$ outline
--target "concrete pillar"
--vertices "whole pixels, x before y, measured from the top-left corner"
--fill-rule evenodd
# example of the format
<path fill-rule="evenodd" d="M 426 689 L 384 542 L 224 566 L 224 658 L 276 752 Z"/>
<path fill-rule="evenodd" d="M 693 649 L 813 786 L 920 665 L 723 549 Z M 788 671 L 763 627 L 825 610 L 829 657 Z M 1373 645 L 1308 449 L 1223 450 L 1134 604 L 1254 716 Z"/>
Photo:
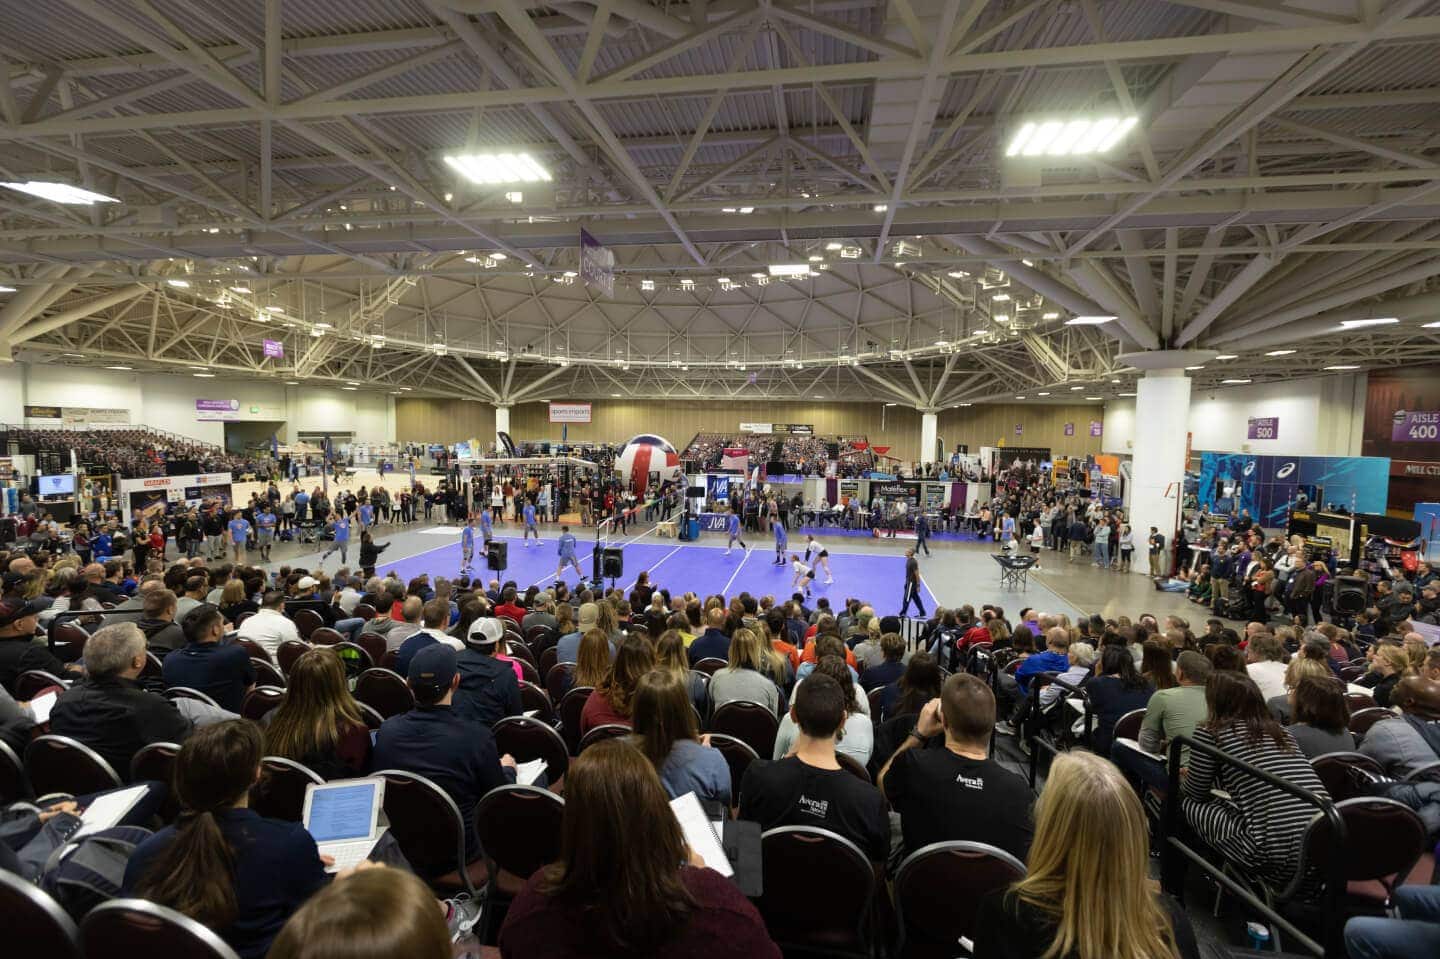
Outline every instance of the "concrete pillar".
<path fill-rule="evenodd" d="M 919 460 L 923 464 L 928 464 L 936 461 L 936 447 L 938 427 L 938 417 L 936 412 L 922 410 L 921 423 L 920 452 Z"/>
<path fill-rule="evenodd" d="M 1136 544 L 1136 570 L 1147 569 L 1147 540 L 1152 526 L 1165 536 L 1168 554 L 1173 544 L 1177 525 L 1178 507 L 1183 488 L 1191 382 L 1182 368 L 1151 368 L 1137 384 L 1135 431 L 1130 499 L 1130 521 Z"/>
<path fill-rule="evenodd" d="M 494 410 L 495 414 L 495 430 L 496 434 L 501 432 L 510 433 L 510 417 L 511 407 L 507 406 L 496 406 Z M 492 436 L 491 441 L 498 442 L 497 437 Z"/>

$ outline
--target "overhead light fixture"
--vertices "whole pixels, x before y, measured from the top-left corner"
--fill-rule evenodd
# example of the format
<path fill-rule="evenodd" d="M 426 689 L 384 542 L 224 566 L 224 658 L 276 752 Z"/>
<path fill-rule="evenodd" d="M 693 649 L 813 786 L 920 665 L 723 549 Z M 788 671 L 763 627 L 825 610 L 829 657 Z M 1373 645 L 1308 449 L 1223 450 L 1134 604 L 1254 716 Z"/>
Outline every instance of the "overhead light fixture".
<path fill-rule="evenodd" d="M 845 247 L 843 243 L 836 241 L 832 241 L 825 244 L 825 249 L 832 252 L 839 251 Z"/>
<path fill-rule="evenodd" d="M 351 381 L 347 381 L 345 385 L 353 387 L 357 387 L 359 385 L 358 382 Z"/>
<path fill-rule="evenodd" d="M 121 365 L 111 365 L 105 367 L 106 369 L 120 371 L 129 371 L 133 369 L 133 367 Z"/>
<path fill-rule="evenodd" d="M 1016 401 L 1017 400 L 1022 401 L 1026 399 L 1026 396 L 1022 395 L 1019 395 L 1015 396 Z"/>
<path fill-rule="evenodd" d="M 1294 349 L 1277 349 L 1265 353 L 1265 356 L 1270 357 L 1277 357 L 1290 355 L 1298 352 Z"/>
<path fill-rule="evenodd" d="M 277 314 L 284 312 L 284 308 L 279 306 L 266 306 L 266 312 Z"/>
<path fill-rule="evenodd" d="M 1390 317 L 1386 318 L 1372 318 L 1347 320 L 1341 321 L 1340 326 L 1343 329 L 1355 329 L 1373 326 L 1390 325 L 1399 323 L 1398 318 Z"/>
<path fill-rule="evenodd" d="M 1075 326 L 1086 325 L 1102 325 L 1114 321 L 1117 317 L 1113 315 L 1082 315 L 1073 317 L 1065 322 L 1065 325 Z"/>
<path fill-rule="evenodd" d="M 1008 323 L 1010 319 L 1009 315 L 1003 314 L 995 314 L 992 318 L 995 323 L 1004 324 Z"/>
<path fill-rule="evenodd" d="M 295 381 L 285 381 L 284 385 L 291 386 L 298 386 L 300 381 Z"/>
<path fill-rule="evenodd" d="M 642 291 L 653 291 L 655 288 L 655 282 L 650 279 L 642 279 L 640 283 L 640 287 Z"/>
<path fill-rule="evenodd" d="M 695 284 L 693 279 L 687 278 L 682 278 L 680 281 L 681 290 L 693 290 Z"/>
<path fill-rule="evenodd" d="M 772 264 L 768 266 L 768 272 L 770 276 L 779 277 L 796 276 L 808 274 L 810 271 L 808 264 Z"/>
<path fill-rule="evenodd" d="M 1218 361 L 1224 361 L 1233 360 L 1238 358 L 1238 354 L 1218 354 L 1213 358 Z"/>
<path fill-rule="evenodd" d="M 819 255 L 812 255 L 808 257 L 808 261 L 812 263 L 817 263 L 823 261 L 823 257 Z"/>
<path fill-rule="evenodd" d="M 480 184 L 493 184 L 547 182 L 551 180 L 551 176 L 529 153 L 482 153 L 445 155 L 444 162 L 470 181 Z"/>
<path fill-rule="evenodd" d="M 1025 156 L 1076 156 L 1102 154 L 1114 147 L 1139 121 L 1135 116 L 1122 117 L 1110 116 L 1098 118 L 1087 118 L 1068 120 L 1038 120 L 1024 123 L 1012 139 L 1006 150 L 1006 157 Z"/>
<path fill-rule="evenodd" d="M 503 261 L 508 259 L 508 255 L 502 252 L 498 252 L 489 254 L 489 258 L 495 261 Z"/>
<path fill-rule="evenodd" d="M 1220 382 L 1226 385 L 1242 385 L 1251 383 L 1253 380 L 1246 378 L 1236 378 L 1232 379 L 1225 379 Z"/>
<path fill-rule="evenodd" d="M 1042 391 L 1037 393 L 1037 395 L 1042 396 L 1049 396 L 1052 394 L 1048 391 Z"/>
<path fill-rule="evenodd" d="M 1099 396 L 1087 396 L 1084 398 L 1088 401 L 1098 401 L 1103 398 Z"/>
<path fill-rule="evenodd" d="M 407 386 L 403 386 L 399 388 L 402 391 L 407 392 L 412 390 L 412 388 Z"/>
<path fill-rule="evenodd" d="M 357 387 L 348 386 L 340 388 L 344 391 L 356 391 Z"/>
<path fill-rule="evenodd" d="M 54 203 L 76 205 L 91 205 L 97 203 L 119 203 L 119 199 L 79 188 L 63 183 L 31 180 L 24 182 L 0 182 L 0 186 L 47 200 Z"/>
<path fill-rule="evenodd" d="M 1349 364 L 1337 364 L 1324 367 L 1324 370 L 1329 371 L 1352 371 L 1361 368 L 1357 365 Z"/>
<path fill-rule="evenodd" d="M 186 280 L 182 279 L 168 279 L 166 284 L 174 288 L 183 289 L 187 289 L 190 287 L 190 283 Z"/>
<path fill-rule="evenodd" d="M 85 358 L 84 354 L 75 353 L 71 353 L 67 352 L 60 355 L 64 357 L 79 358 Z"/>
<path fill-rule="evenodd" d="M 1422 324 L 1422 328 L 1440 328 L 1440 321 L 1433 321 L 1429 323 Z"/>
<path fill-rule="evenodd" d="M 575 271 L 564 271 L 563 276 L 569 278 L 574 278 L 578 276 L 578 273 Z"/>
<path fill-rule="evenodd" d="M 1123 397 L 1135 397 L 1137 394 L 1134 392 L 1121 392 L 1116 395 Z"/>
<path fill-rule="evenodd" d="M 898 405 L 897 403 L 893 402 L 888 402 L 883 405 L 886 407 L 894 407 Z"/>
<path fill-rule="evenodd" d="M 509 202 L 513 204 L 520 204 L 524 202 L 524 196 L 523 192 L 517 191 L 509 191 L 504 194 L 504 198 Z"/>
<path fill-rule="evenodd" d="M 1202 365 L 1186 366 L 1184 370 L 1191 371 L 1200 371 L 1206 368 Z"/>
<path fill-rule="evenodd" d="M 1011 299 L 1010 295 L 1006 293 L 997 293 L 992 296 L 992 300 L 998 302 L 1005 302 Z"/>
<path fill-rule="evenodd" d="M 314 328 L 324 330 L 333 328 L 329 322 L 319 321 L 313 324 Z"/>
<path fill-rule="evenodd" d="M 1068 389 L 1071 391 L 1079 391 L 1084 389 L 1084 387 L 1078 385 L 1076 386 L 1072 386 Z"/>
<path fill-rule="evenodd" d="M 878 213 L 882 213 L 887 212 L 888 208 L 888 204 L 875 204 L 872 208 L 873 212 Z"/>
<path fill-rule="evenodd" d="M 216 374 L 205 372 L 207 373 L 203 373 L 198 372 L 191 375 L 198 378 L 213 378 Z"/>
<path fill-rule="evenodd" d="M 963 402 L 958 404 L 959 407 L 968 407 L 973 406 L 973 403 L 969 402 Z"/>
<path fill-rule="evenodd" d="M 956 270 L 946 273 L 950 278 L 959 279 L 964 279 L 970 276 L 968 272 L 961 270 Z"/>
<path fill-rule="evenodd" d="M 12 293 L 16 292 L 16 288 L 4 285 L 0 285 L 0 293 Z"/>
<path fill-rule="evenodd" d="M 252 293 L 252 289 L 244 285 L 235 285 L 228 288 L 230 291 L 237 294 L 243 294 L 247 295 Z"/>
<path fill-rule="evenodd" d="M 1051 321 L 1058 319 L 1060 315 L 1058 312 L 1047 312 L 1042 314 L 1042 320 Z"/>

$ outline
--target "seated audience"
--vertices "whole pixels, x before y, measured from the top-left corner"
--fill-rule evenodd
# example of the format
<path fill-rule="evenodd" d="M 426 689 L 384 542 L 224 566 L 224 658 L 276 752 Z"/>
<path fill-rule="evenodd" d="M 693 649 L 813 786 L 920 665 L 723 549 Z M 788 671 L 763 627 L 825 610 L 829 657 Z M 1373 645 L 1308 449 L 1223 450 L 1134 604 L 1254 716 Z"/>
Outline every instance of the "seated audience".
<path fill-rule="evenodd" d="M 69 667 L 52 655 L 46 645 L 35 642 L 38 617 L 45 607 L 41 604 L 16 597 L 7 597 L 0 605 L 0 686 L 13 692 L 16 680 L 24 671 L 43 670 L 63 679 L 69 674 L 76 671 L 79 667 Z"/>
<path fill-rule="evenodd" d="M 882 698 L 880 718 L 872 714 L 874 744 L 870 766 L 872 775 L 876 774 L 910 731 L 914 729 L 923 706 L 940 695 L 944 677 L 934 656 L 928 653 L 916 653 L 911 658 L 900 680 L 886 687 Z"/>
<path fill-rule="evenodd" d="M 264 594 L 259 610 L 245 620 L 237 630 L 237 637 L 255 642 L 275 659 L 281 642 L 300 640 L 298 630 L 294 622 L 284 615 L 284 592 L 279 590 L 270 590 Z"/>
<path fill-rule="evenodd" d="M 896 633 L 885 633 L 880 640 L 880 650 L 884 659 L 879 664 L 867 667 L 861 675 L 861 684 L 866 693 L 876 688 L 888 685 L 897 681 L 905 671 L 905 663 L 906 641 Z"/>
<path fill-rule="evenodd" d="M 497 641 L 476 627 L 486 620 L 478 620 L 471 626 L 471 633 L 457 657 L 460 682 L 454 701 L 454 712 L 463 718 L 489 726 L 508 716 L 521 715 L 524 711 L 518 683 L 511 665 L 496 658 Z M 444 641 L 426 645 L 443 645 L 453 649 L 456 641 L 447 636 Z"/>
<path fill-rule="evenodd" d="M 706 658 L 728 659 L 730 639 L 724 631 L 726 620 L 726 611 L 721 605 L 709 610 L 706 620 L 706 628 L 703 634 L 690 644 L 688 654 L 692 665 Z"/>
<path fill-rule="evenodd" d="M 759 822 L 763 830 L 783 825 L 804 825 L 827 829 L 855 842 L 873 862 L 885 862 L 889 849 L 889 821 L 883 794 L 841 767 L 836 757 L 836 737 L 845 720 L 845 690 L 831 675 L 819 674 L 798 685 L 790 712 L 800 730 L 793 748 L 786 757 L 776 761 L 753 760 L 743 777 L 738 818 Z"/>
<path fill-rule="evenodd" d="M 1100 658 L 1100 675 L 1094 677 L 1086 687 L 1086 693 L 1095 721 L 1092 731 L 1091 747 L 1094 752 L 1103 756 L 1110 755 L 1115 725 L 1122 716 L 1132 711 L 1145 708 L 1155 691 L 1154 687 L 1140 675 L 1136 668 L 1133 657 L 1124 645 L 1110 644 L 1102 647 Z"/>
<path fill-rule="evenodd" d="M 656 644 L 655 657 L 655 668 L 669 671 L 685 687 L 696 712 L 702 715 L 708 708 L 708 682 L 704 675 L 690 669 L 682 632 L 670 628 L 661 634 Z"/>
<path fill-rule="evenodd" d="M 581 956 L 644 956 L 656 959 L 779 959 L 781 953 L 768 936 L 759 914 L 732 881 L 707 868 L 687 846 L 653 766 L 637 748 L 621 739 L 597 743 L 572 763 L 566 777 L 560 860 L 535 873 L 509 908 L 498 938 L 503 959 L 570 959 Z"/>
<path fill-rule="evenodd" d="M 1349 714 L 1343 683 L 1327 675 L 1302 678 L 1288 694 L 1293 721 L 1286 727 L 1306 757 L 1312 760 L 1327 753 L 1354 751 L 1356 738 L 1348 730 Z"/>
<path fill-rule="evenodd" d="M 878 782 L 895 812 L 899 813 L 906 855 L 935 842 L 959 840 L 989 843 L 1024 861 L 1031 839 L 1031 789 L 1023 777 L 1006 769 L 988 755 L 995 717 L 995 698 L 989 686 L 978 677 L 963 673 L 947 678 L 940 697 L 924 706 L 915 726 L 879 774 Z"/>
<path fill-rule="evenodd" d="M 183 745 L 175 764 L 173 787 L 182 810 L 178 823 L 160 830 L 137 847 L 125 867 L 122 894 L 142 897 L 176 910 L 214 930 L 243 959 L 262 959 L 285 922 L 316 892 L 326 885 L 325 865 L 310 834 L 301 824 L 263 818 L 248 808 L 249 791 L 259 777 L 263 746 L 260 728 L 246 720 L 229 720 L 200 729 Z"/>
<path fill-rule="evenodd" d="M 1393 918 L 1357 916 L 1348 920 L 1344 929 L 1344 942 L 1347 954 L 1354 959 L 1420 959 L 1436 955 L 1440 948 L 1440 885 L 1407 885 L 1396 888 L 1390 897 L 1390 904 L 1396 914 Z"/>
<path fill-rule="evenodd" d="M 1440 760 L 1440 681 L 1410 676 L 1396 687 L 1394 700 L 1401 712 L 1395 719 L 1387 719 L 1372 726 L 1359 746 L 1359 751 L 1377 761 L 1387 776 L 1398 779 L 1408 777 L 1420 767 Z"/>
<path fill-rule="evenodd" d="M 187 645 L 165 656 L 163 674 L 166 687 L 187 687 L 204 693 L 223 709 L 238 714 L 245 695 L 255 685 L 256 675 L 254 666 L 245 648 L 237 644 L 221 645 L 220 641 L 224 634 L 224 622 L 217 608 L 205 605 L 194 610 L 183 622 Z"/>
<path fill-rule="evenodd" d="M 580 725 L 581 736 L 597 726 L 608 724 L 631 725 L 633 700 L 640 678 L 654 668 L 654 655 L 648 640 L 631 634 L 625 638 L 614 661 L 605 676 L 588 697 L 582 710 Z"/>
<path fill-rule="evenodd" d="M 839 753 L 849 756 L 863 767 L 869 763 L 874 747 L 874 732 L 871 718 L 858 705 L 863 696 L 858 693 L 859 687 L 851 680 L 848 667 L 838 655 L 824 656 L 814 667 L 812 674 L 827 674 L 841 684 L 844 697 L 845 720 L 837 739 L 836 748 Z M 773 753 L 773 759 L 781 759 L 790 753 L 800 731 L 791 713 L 787 711 L 780 721 Z"/>
<path fill-rule="evenodd" d="M 163 659 L 171 652 L 184 646 L 186 638 L 177 616 L 178 602 L 175 592 L 160 587 L 145 594 L 143 600 L 143 615 L 136 623 L 145 635 L 148 649 Z"/>
<path fill-rule="evenodd" d="M 1176 666 L 1178 685 L 1167 689 L 1158 689 L 1149 699 L 1138 742 L 1133 744 L 1117 739 L 1111 751 L 1112 760 L 1137 784 L 1163 793 L 1168 791 L 1167 765 L 1170 742 L 1178 736 L 1193 734 L 1209 715 L 1205 687 L 1212 672 L 1211 664 L 1203 655 L 1192 650 L 1181 651 Z M 1181 767 L 1188 765 L 1190 750 L 1185 746 L 1181 751 Z"/>
<path fill-rule="evenodd" d="M 1198 959 L 1201 953 L 1181 904 L 1159 892 L 1149 874 L 1149 827 L 1139 800 L 1115 767 L 1102 758 L 1080 750 L 1057 756 L 1037 805 L 1035 830 L 1027 861 L 1027 876 L 1009 888 L 989 893 L 981 901 L 975 926 L 974 955 L 994 959 Z"/>
<path fill-rule="evenodd" d="M 1265 700 L 1286 694 L 1286 678 L 1285 649 L 1280 639 L 1273 634 L 1265 633 L 1257 636 L 1248 643 L 1245 655 L 1247 673 L 1260 689 Z"/>
<path fill-rule="evenodd" d="M 288 674 L 284 698 L 279 706 L 264 717 L 266 753 L 299 762 L 328 780 L 361 776 L 368 772 L 371 747 L 369 730 L 348 688 L 345 667 L 333 649 L 324 646 L 311 649 L 296 660 Z"/>
<path fill-rule="evenodd" d="M 671 670 L 656 668 L 643 675 L 636 686 L 632 711 L 636 743 L 655 768 L 668 795 L 673 798 L 694 792 L 700 800 L 714 802 L 729 808 L 732 798 L 731 770 L 723 754 L 702 741 L 686 680 Z M 675 644 L 679 647 L 679 636 L 675 634 Z"/>
<path fill-rule="evenodd" d="M 581 604 L 577 613 L 575 631 L 563 634 L 557 642 L 557 662 L 577 662 L 582 636 L 595 628 L 598 616 L 598 606 L 594 602 Z"/>
<path fill-rule="evenodd" d="M 710 706 L 714 711 L 731 701 L 750 701 L 766 706 L 779 715 L 783 698 L 777 679 L 777 673 L 783 680 L 784 666 L 778 654 L 765 643 L 756 631 L 747 627 L 740 627 L 730 639 L 727 654 L 727 666 L 715 671 L 709 685 Z M 691 649 L 691 657 L 694 661 L 693 652 L 698 642 Z"/>

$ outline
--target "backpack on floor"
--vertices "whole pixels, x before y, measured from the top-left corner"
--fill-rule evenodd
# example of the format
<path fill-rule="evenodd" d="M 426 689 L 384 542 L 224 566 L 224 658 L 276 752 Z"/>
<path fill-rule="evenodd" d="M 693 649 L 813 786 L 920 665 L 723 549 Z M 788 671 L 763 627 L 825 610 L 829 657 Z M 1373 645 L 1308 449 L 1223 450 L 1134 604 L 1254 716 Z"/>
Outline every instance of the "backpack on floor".
<path fill-rule="evenodd" d="M 120 826 L 102 830 L 56 848 L 47 861 L 39 884 L 78 922 L 94 907 L 119 896 L 128 860 L 138 845 L 153 834 L 150 830 L 136 826 Z"/>

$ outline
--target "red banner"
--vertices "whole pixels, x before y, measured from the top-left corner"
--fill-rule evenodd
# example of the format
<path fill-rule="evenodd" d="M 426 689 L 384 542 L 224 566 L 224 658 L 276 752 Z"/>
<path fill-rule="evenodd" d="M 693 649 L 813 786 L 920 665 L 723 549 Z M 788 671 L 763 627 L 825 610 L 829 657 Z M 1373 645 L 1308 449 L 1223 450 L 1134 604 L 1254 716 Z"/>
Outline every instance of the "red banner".
<path fill-rule="evenodd" d="M 869 446 L 868 442 L 862 441 L 855 441 L 850 444 L 855 450 L 862 451 L 867 450 Z"/>
<path fill-rule="evenodd" d="M 875 445 L 872 448 L 875 453 L 883 456 L 889 453 L 891 446 L 884 446 Z"/>

